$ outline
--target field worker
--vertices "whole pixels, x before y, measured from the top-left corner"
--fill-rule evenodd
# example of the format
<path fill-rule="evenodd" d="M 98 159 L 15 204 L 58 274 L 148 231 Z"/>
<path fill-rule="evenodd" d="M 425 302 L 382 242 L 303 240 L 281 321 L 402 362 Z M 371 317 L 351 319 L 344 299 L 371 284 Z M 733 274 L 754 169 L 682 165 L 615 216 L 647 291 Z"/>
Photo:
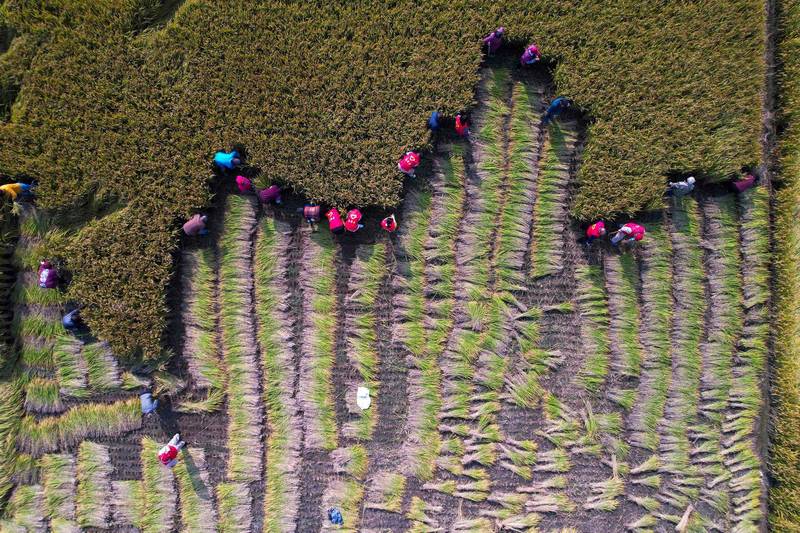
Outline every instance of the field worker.
<path fill-rule="evenodd" d="M 357 209 L 351 209 L 347 214 L 344 224 L 346 230 L 354 233 L 363 228 L 364 226 L 360 222 L 362 216 L 361 212 Z"/>
<path fill-rule="evenodd" d="M 633 243 L 642 240 L 645 234 L 645 228 L 637 223 L 631 221 L 622 226 L 615 234 L 611 241 L 614 246 L 617 246 L 621 243 Z"/>
<path fill-rule="evenodd" d="M 757 179 L 754 173 L 748 173 L 743 176 L 731 182 L 731 189 L 735 192 L 741 193 L 755 186 Z"/>
<path fill-rule="evenodd" d="M 530 44 L 525 50 L 520 58 L 520 62 L 523 66 L 527 65 L 531 65 L 537 63 L 541 58 L 541 54 L 536 44 Z"/>
<path fill-rule="evenodd" d="M 458 136 L 463 137 L 467 137 L 469 134 L 469 126 L 468 119 L 460 113 L 456 115 L 455 122 L 455 130 Z"/>
<path fill-rule="evenodd" d="M 185 446 L 185 442 L 180 440 L 180 436 L 177 432 L 169 442 L 169 443 L 160 449 L 158 453 L 158 457 L 161 463 L 166 466 L 172 468 L 177 464 L 177 460 L 178 452 Z"/>
<path fill-rule="evenodd" d="M 676 197 L 684 196 L 690 194 L 695 187 L 695 179 L 692 175 L 685 180 L 677 182 L 669 183 L 669 193 Z"/>
<path fill-rule="evenodd" d="M 53 289 L 58 286 L 59 278 L 57 270 L 49 261 L 44 260 L 40 262 L 38 270 L 38 284 L 40 288 L 49 289 Z"/>
<path fill-rule="evenodd" d="M 274 184 L 269 187 L 258 192 L 259 200 L 264 204 L 268 204 L 274 202 L 277 206 L 282 204 L 281 188 Z"/>
<path fill-rule="evenodd" d="M 186 235 L 189 236 L 207 235 L 208 233 L 206 226 L 208 219 L 206 215 L 194 214 L 183 226 L 183 230 Z"/>
<path fill-rule="evenodd" d="M 440 127 L 440 113 L 437 111 L 433 111 L 430 116 L 427 122 L 427 127 L 433 131 L 437 131 Z"/>
<path fill-rule="evenodd" d="M 420 154 L 416 152 L 410 151 L 401 157 L 398 163 L 398 167 L 400 171 L 407 175 L 411 177 L 415 177 L 415 168 L 419 165 L 420 161 Z"/>
<path fill-rule="evenodd" d="M 343 517 L 341 513 L 338 509 L 334 508 L 329 508 L 327 512 L 329 520 L 333 525 L 338 525 L 340 526 L 344 524 Z"/>
<path fill-rule="evenodd" d="M 345 227 L 341 219 L 340 213 L 335 207 L 326 212 L 325 216 L 329 221 L 329 228 L 332 233 L 337 234 L 341 234 L 345 232 Z"/>
<path fill-rule="evenodd" d="M 393 214 L 383 219 L 380 223 L 381 228 L 385 230 L 390 233 L 396 231 L 398 225 L 397 224 L 394 214 Z"/>
<path fill-rule="evenodd" d="M 594 240 L 602 238 L 606 234 L 605 223 L 601 220 L 594 223 L 587 228 L 586 233 L 586 238 L 585 242 L 587 246 L 592 244 Z"/>
<path fill-rule="evenodd" d="M 17 200 L 18 195 L 22 195 L 24 197 L 30 196 L 32 193 L 32 185 L 20 182 L 7 184 L 0 186 L 0 190 L 8 197 L 13 201 Z"/>
<path fill-rule="evenodd" d="M 558 117 L 562 112 L 571 108 L 572 104 L 571 100 L 562 96 L 560 96 L 552 101 L 546 112 L 543 120 L 543 124 L 548 124 L 552 120 Z"/>
<path fill-rule="evenodd" d="M 152 394 L 149 390 L 140 395 L 140 403 L 141 411 L 143 415 L 148 415 L 156 411 L 158 404 L 158 399 L 153 399 Z"/>
<path fill-rule="evenodd" d="M 221 170 L 231 170 L 240 165 L 241 161 L 238 151 L 234 150 L 230 152 L 219 151 L 214 154 L 214 164 Z"/>
<path fill-rule="evenodd" d="M 71 331 L 75 331 L 81 328 L 83 324 L 81 318 L 79 314 L 79 309 L 77 308 L 62 316 L 62 325 L 66 330 Z"/>
<path fill-rule="evenodd" d="M 321 219 L 321 209 L 319 205 L 311 204 L 307 204 L 302 208 L 297 209 L 297 212 L 302 214 L 313 231 L 316 231 L 316 227 L 315 224 L 319 223 Z"/>
<path fill-rule="evenodd" d="M 235 180 L 237 187 L 241 193 L 247 193 L 252 191 L 252 184 L 251 180 L 244 176 L 237 175 Z"/>
<path fill-rule="evenodd" d="M 483 42 L 486 46 L 488 55 L 492 55 L 501 47 L 504 33 L 504 27 L 499 27 L 483 39 Z"/>

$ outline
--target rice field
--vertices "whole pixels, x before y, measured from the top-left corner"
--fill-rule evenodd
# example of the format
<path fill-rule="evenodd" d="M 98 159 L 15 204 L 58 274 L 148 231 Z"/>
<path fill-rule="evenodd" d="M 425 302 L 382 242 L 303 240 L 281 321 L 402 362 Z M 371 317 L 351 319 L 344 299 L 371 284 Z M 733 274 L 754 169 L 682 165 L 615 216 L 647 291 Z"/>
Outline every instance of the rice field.
<path fill-rule="evenodd" d="M 44 294 L 35 285 L 36 262 L 60 237 L 32 212 L 23 215 L 17 249 L 14 330 L 19 341 L 17 371 L 0 388 L 0 493 L 6 497 L 0 531 L 287 532 L 328 531 L 490 532 L 495 531 L 759 531 L 766 522 L 766 466 L 762 435 L 770 330 L 769 190 L 763 185 L 741 195 L 705 188 L 642 216 L 647 238 L 624 254 L 606 245 L 583 246 L 581 228 L 569 215 L 585 141 L 585 123 L 569 113 L 544 126 L 542 114 L 554 91 L 549 81 L 500 62 L 482 71 L 470 139 L 444 138 L 405 196 L 397 234 L 366 232 L 354 238 L 314 232 L 285 210 L 258 205 L 254 197 L 223 189 L 211 215 L 211 235 L 186 243 L 179 256 L 171 313 L 176 335 L 171 352 L 150 367 L 114 357 L 106 343 L 64 330 L 59 320 L 68 303 L 58 291 Z M 178 430 L 187 443 L 174 469 L 159 464 L 156 451 Z M 157 415 L 141 417 L 138 394 L 147 386 L 164 400 Z M 369 389 L 371 405 L 362 410 L 355 400 L 359 386 Z M 326 514 L 332 506 L 343 513 L 343 527 L 332 526 Z"/>

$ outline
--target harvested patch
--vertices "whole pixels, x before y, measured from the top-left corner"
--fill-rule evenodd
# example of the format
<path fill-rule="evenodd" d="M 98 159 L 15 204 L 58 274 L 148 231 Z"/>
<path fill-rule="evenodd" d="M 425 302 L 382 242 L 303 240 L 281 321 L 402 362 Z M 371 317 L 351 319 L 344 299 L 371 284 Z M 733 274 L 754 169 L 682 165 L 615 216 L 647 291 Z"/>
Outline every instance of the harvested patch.
<path fill-rule="evenodd" d="M 210 533 L 216 532 L 216 514 L 214 508 L 212 490 L 206 469 L 206 462 L 205 455 L 202 449 L 188 448 L 181 451 L 180 459 L 173 469 L 178 488 L 180 503 L 181 523 L 186 530 L 201 533 L 205 532 Z"/>
<path fill-rule="evenodd" d="M 247 485 L 243 483 L 219 483 L 216 487 L 217 502 L 219 517 L 217 529 L 218 533 L 247 533 L 251 532 L 252 513 L 250 501 L 251 501 L 251 495 Z"/>
<path fill-rule="evenodd" d="M 77 464 L 77 474 L 76 515 L 78 524 L 82 527 L 95 527 L 103 529 L 109 527 L 111 499 L 108 497 L 111 489 L 110 477 L 112 468 L 108 447 L 88 441 L 83 441 L 78 449 Z"/>
<path fill-rule="evenodd" d="M 256 308 L 259 326 L 258 337 L 261 348 L 264 382 L 263 389 L 266 420 L 269 431 L 266 443 L 266 483 L 264 499 L 264 530 L 270 533 L 278 533 L 295 530 L 300 497 L 298 472 L 302 442 L 302 418 L 294 392 L 293 382 L 297 371 L 294 365 L 294 318 L 291 311 L 290 293 L 287 289 L 288 253 L 293 244 L 290 226 L 270 218 L 264 218 L 260 224 L 256 242 L 255 263 Z"/>
<path fill-rule="evenodd" d="M 337 321 L 341 319 L 336 303 L 335 278 L 339 252 L 329 233 L 323 231 L 311 234 L 304 231 L 301 235 L 303 239 L 303 267 L 300 273 L 300 283 L 303 293 L 303 312 L 305 317 L 300 370 L 300 389 L 298 395 L 304 416 L 305 430 L 305 449 L 321 448 L 327 450 L 335 449 L 338 441 L 331 375 L 335 359 L 335 334 Z"/>
<path fill-rule="evenodd" d="M 157 456 L 160 445 L 148 437 L 142 438 L 141 456 L 142 474 L 143 474 L 141 491 L 136 492 L 136 509 L 134 525 L 144 533 L 161 533 L 172 530 L 177 501 L 172 469 L 162 465 Z M 179 462 L 184 460 L 179 456 Z"/>
<path fill-rule="evenodd" d="M 39 421 L 29 415 L 22 418 L 19 434 L 17 436 L 17 443 L 21 450 L 36 456 L 63 448 L 69 448 L 88 438 L 117 436 L 140 427 L 142 423 L 139 398 L 133 398 L 108 404 L 81 404 L 58 416 L 46 418 Z"/>
<path fill-rule="evenodd" d="M 220 268 L 219 272 L 221 315 L 221 341 L 227 376 L 228 440 L 228 455 L 227 478 L 236 481 L 255 481 L 261 479 L 263 458 L 262 428 L 263 420 L 263 408 L 261 400 L 260 376 L 253 296 L 253 245 L 256 226 L 255 200 L 250 197 L 230 195 L 228 200 L 223 231 L 220 240 Z"/>

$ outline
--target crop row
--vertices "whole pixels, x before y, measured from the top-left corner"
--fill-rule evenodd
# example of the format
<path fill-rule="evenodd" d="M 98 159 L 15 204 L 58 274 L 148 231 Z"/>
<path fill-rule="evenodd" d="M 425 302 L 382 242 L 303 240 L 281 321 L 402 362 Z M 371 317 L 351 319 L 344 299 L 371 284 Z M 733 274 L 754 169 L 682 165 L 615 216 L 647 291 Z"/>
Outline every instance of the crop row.
<path fill-rule="evenodd" d="M 183 283 L 181 308 L 183 324 L 185 329 L 184 354 L 195 391 L 206 391 L 205 397 L 196 401 L 185 400 L 179 404 L 178 409 L 182 411 L 199 412 L 213 412 L 221 407 L 225 391 L 225 379 L 219 356 L 219 340 L 217 336 L 216 284 L 217 280 L 215 255 L 211 249 L 198 249 L 183 252 L 181 279 Z"/>
<path fill-rule="evenodd" d="M 392 337 L 398 348 L 407 354 L 409 414 L 407 425 L 408 434 L 404 442 L 402 473 L 408 475 L 413 474 L 422 479 L 429 479 L 433 476 L 434 462 L 439 449 L 438 416 L 441 405 L 441 373 L 438 360 L 441 345 L 446 338 L 447 328 L 444 333 L 436 332 L 432 340 L 426 326 L 426 318 L 429 314 L 426 298 L 427 285 L 425 279 L 426 273 L 425 246 L 431 221 L 432 199 L 430 192 L 413 190 L 405 197 L 405 223 L 401 229 L 395 250 L 397 275 L 393 277 L 393 305 L 397 312 L 397 318 L 394 324 Z"/>
<path fill-rule="evenodd" d="M 796 222 L 800 216 L 800 106 L 800 8 L 797 3 L 781 4 L 781 22 L 778 50 L 782 68 L 780 82 L 782 110 L 785 127 L 780 145 L 782 183 L 776 186 L 774 227 L 782 229 L 782 235 L 775 239 L 775 276 L 773 309 L 777 312 L 771 319 L 774 325 L 774 357 L 772 373 L 772 446 L 770 452 L 771 474 L 774 480 L 769 492 L 770 526 L 774 531 L 789 530 L 800 521 L 800 456 L 800 227 Z"/>
<path fill-rule="evenodd" d="M 228 451 L 227 478 L 233 481 L 256 481 L 261 479 L 263 458 L 262 429 L 263 414 L 260 383 L 261 376 L 256 338 L 256 325 L 254 313 L 253 270 L 254 239 L 256 228 L 255 200 L 249 197 L 230 195 L 226 208 L 224 225 L 219 244 L 219 285 L 221 342 L 227 377 Z"/>
<path fill-rule="evenodd" d="M 264 380 L 263 393 L 268 434 L 265 446 L 266 481 L 264 501 L 264 530 L 270 533 L 277 533 L 294 530 L 299 506 L 299 479 L 300 451 L 302 444 L 302 418 L 297 401 L 294 396 L 294 380 L 297 370 L 294 360 L 294 343 L 295 319 L 292 314 L 288 279 L 290 250 L 296 247 L 288 226 L 265 216 L 259 226 L 255 256 L 256 308 L 258 319 L 258 338 L 261 349 Z"/>
<path fill-rule="evenodd" d="M 303 267 L 300 272 L 300 284 L 302 289 L 304 326 L 301 349 L 300 377 L 298 396 L 303 413 L 305 428 L 304 449 L 322 449 L 330 451 L 336 448 L 338 443 L 338 434 L 333 397 L 333 380 L 332 376 L 335 359 L 335 338 L 337 321 L 341 319 L 342 310 L 337 307 L 336 284 L 337 267 L 340 263 L 339 251 L 328 232 L 309 233 L 302 233 Z"/>

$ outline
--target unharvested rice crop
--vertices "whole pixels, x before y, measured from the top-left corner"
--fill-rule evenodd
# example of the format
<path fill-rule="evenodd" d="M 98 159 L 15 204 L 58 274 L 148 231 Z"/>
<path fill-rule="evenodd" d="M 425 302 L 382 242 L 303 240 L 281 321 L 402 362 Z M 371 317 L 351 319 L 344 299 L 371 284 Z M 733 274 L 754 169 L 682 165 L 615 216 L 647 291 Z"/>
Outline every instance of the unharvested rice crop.
<path fill-rule="evenodd" d="M 97 334 L 112 341 L 116 352 L 158 354 L 165 321 L 164 288 L 169 279 L 178 221 L 209 203 L 209 160 L 215 150 L 242 143 L 252 163 L 265 171 L 261 181 L 283 183 L 312 198 L 335 204 L 390 205 L 398 203 L 402 182 L 394 164 L 402 149 L 430 146 L 424 120 L 433 108 L 450 113 L 472 106 L 480 56 L 479 38 L 502 23 L 514 47 L 535 39 L 554 66 L 558 91 L 571 97 L 593 118 L 574 211 L 581 218 L 658 206 L 666 173 L 694 172 L 706 179 L 717 180 L 758 159 L 759 92 L 763 76 L 764 10 L 760 1 L 720 0 L 699 3 L 629 4 L 595 1 L 576 3 L 550 0 L 533 5 L 521 0 L 466 2 L 351 2 L 343 0 L 323 3 L 184 2 L 170 20 L 158 20 L 161 6 L 156 0 L 44 1 L 9 0 L 3 4 L 0 21 L 17 35 L 0 59 L 0 84 L 10 99 L 0 131 L 0 173 L 38 178 L 40 204 L 65 210 L 80 206 L 85 226 L 76 225 L 64 254 L 76 276 L 69 295 L 89 305 L 84 314 Z"/>

